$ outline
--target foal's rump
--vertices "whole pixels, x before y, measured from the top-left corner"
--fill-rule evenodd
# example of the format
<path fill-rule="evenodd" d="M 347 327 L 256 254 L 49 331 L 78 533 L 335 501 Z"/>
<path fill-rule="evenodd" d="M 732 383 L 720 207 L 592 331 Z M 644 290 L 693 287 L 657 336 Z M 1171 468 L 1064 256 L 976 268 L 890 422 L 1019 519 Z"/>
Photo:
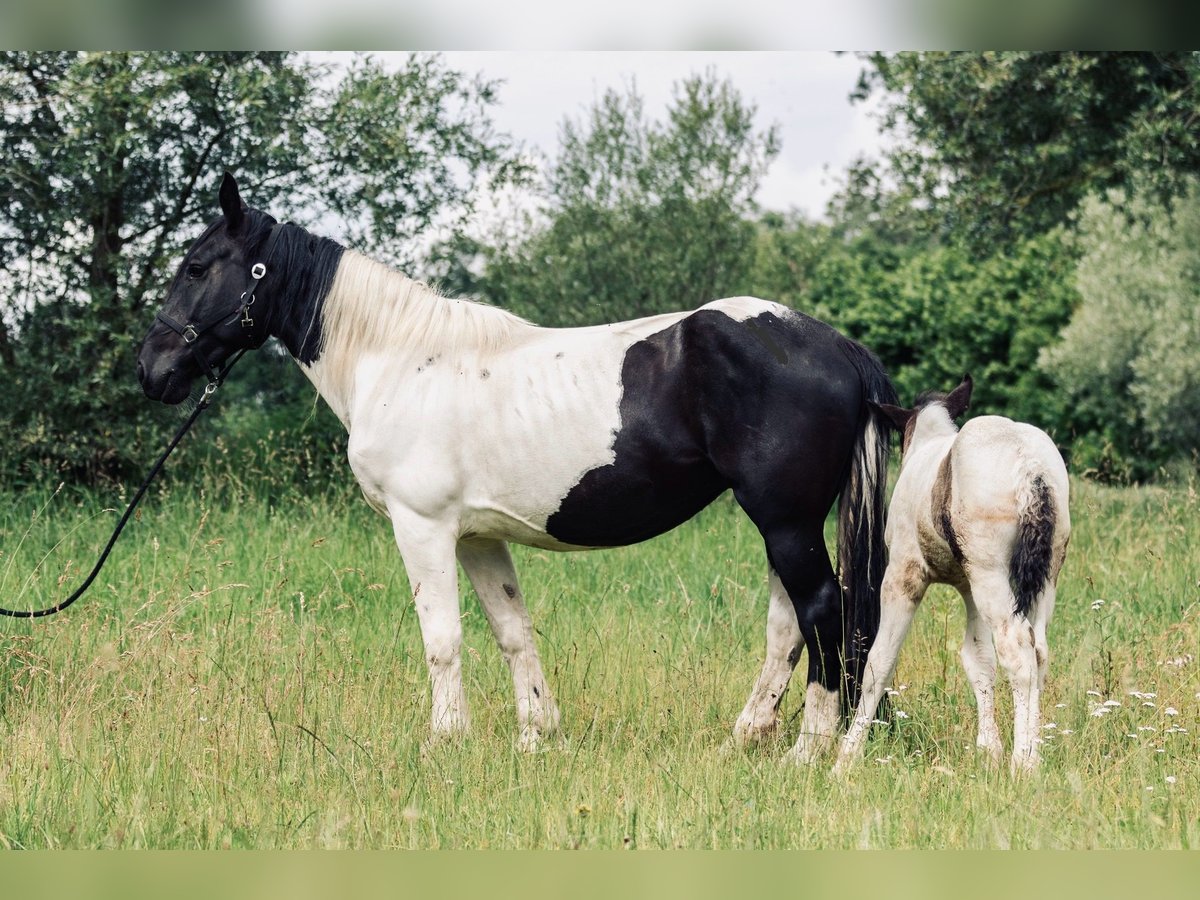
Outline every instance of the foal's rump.
<path fill-rule="evenodd" d="M 1014 614 L 1026 617 L 1048 584 L 1052 582 L 1061 566 L 1070 532 L 1069 485 L 1066 469 L 1054 444 L 1044 432 L 1032 426 L 996 416 L 982 416 L 967 422 L 961 430 L 952 449 L 953 463 L 969 475 L 962 480 L 973 487 L 974 495 L 962 498 L 967 514 L 979 521 L 976 530 L 1001 543 L 1009 558 L 1009 576 L 1015 599 Z"/>

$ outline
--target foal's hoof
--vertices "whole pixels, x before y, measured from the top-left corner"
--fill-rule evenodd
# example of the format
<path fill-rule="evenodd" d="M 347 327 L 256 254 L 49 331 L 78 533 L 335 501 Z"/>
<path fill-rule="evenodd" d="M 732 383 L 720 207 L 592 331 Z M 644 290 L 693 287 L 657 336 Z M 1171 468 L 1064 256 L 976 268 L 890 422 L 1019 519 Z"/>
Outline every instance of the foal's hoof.
<path fill-rule="evenodd" d="M 1040 756 L 1036 754 L 1018 755 L 1014 754 L 1010 762 L 1010 776 L 1016 778 L 1028 775 L 1036 771 L 1040 765 Z"/>
<path fill-rule="evenodd" d="M 534 754 L 565 747 L 565 737 L 555 732 L 545 732 L 533 726 L 527 726 L 521 730 L 517 740 L 517 748 L 521 753 Z"/>

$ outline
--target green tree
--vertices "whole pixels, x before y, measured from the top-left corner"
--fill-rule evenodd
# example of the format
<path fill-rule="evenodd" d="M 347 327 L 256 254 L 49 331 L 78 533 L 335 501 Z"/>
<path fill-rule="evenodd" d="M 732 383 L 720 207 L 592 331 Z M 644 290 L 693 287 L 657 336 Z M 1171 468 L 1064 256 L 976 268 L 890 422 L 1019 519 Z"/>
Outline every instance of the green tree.
<path fill-rule="evenodd" d="M 485 272 L 477 287 L 488 299 L 546 324 L 582 324 L 693 307 L 742 287 L 753 257 L 755 227 L 749 220 L 756 188 L 779 147 L 775 128 L 756 129 L 754 106 L 743 101 L 733 86 L 710 72 L 679 83 L 664 121 L 648 121 L 637 90 L 607 92 L 583 122 L 567 121 L 562 128 L 559 152 L 545 179 L 543 221 L 530 221 L 521 234 L 533 236 L 501 241 L 483 249 Z"/>
<path fill-rule="evenodd" d="M 1192 51 L 1148 52 L 920 52 L 871 55 L 855 96 L 863 98 L 881 90 L 884 104 L 883 128 L 903 137 L 889 154 L 883 172 L 864 162 L 853 169 L 839 204 L 850 220 L 873 221 L 894 229 L 899 221 L 923 222 L 927 232 L 944 240 L 972 240 L 978 248 L 1043 232 L 1065 221 L 1086 194 L 1118 186 L 1130 186 L 1165 198 L 1177 195 L 1188 173 L 1200 172 L 1200 55 Z"/>
<path fill-rule="evenodd" d="M 1200 187 L 1195 182 L 1185 196 L 1170 205 L 1116 190 L 1103 197 L 1088 197 L 1081 209 L 1078 238 L 1082 254 L 1076 276 L 1081 301 L 1062 335 L 1062 342 L 1042 353 L 1041 364 L 1058 382 L 1074 427 L 1083 437 L 1079 443 L 1080 462 L 1104 477 L 1119 479 L 1148 477 L 1160 465 L 1180 456 L 1195 466 L 1200 448 L 1200 252 Z"/>
<path fill-rule="evenodd" d="M 7 385 L 0 425 L 7 432 L 0 467 L 34 477 L 45 471 L 85 478 L 122 475 L 140 456 L 137 426 L 152 415 L 133 378 L 133 358 L 173 262 L 200 223 L 214 217 L 215 184 L 225 168 L 236 172 L 255 205 L 303 223 L 323 214 L 325 227 L 395 262 L 412 264 L 412 237 L 432 226 L 459 228 L 469 215 L 479 186 L 517 178 L 522 170 L 506 138 L 493 133 L 487 110 L 496 97 L 494 85 L 450 70 L 436 57 L 413 55 L 394 73 L 362 58 L 339 76 L 288 53 L 2 53 L 0 60 L 0 263 L 0 372 Z"/>

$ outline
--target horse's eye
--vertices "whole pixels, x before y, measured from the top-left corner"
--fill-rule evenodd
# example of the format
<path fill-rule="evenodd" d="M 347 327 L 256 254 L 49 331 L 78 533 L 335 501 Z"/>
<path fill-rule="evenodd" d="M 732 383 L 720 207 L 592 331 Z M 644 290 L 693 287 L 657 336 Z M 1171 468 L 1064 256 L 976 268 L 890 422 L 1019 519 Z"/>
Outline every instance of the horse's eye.
<path fill-rule="evenodd" d="M 197 279 L 202 277 L 205 273 L 205 267 L 194 263 L 187 266 L 186 275 L 190 278 Z"/>

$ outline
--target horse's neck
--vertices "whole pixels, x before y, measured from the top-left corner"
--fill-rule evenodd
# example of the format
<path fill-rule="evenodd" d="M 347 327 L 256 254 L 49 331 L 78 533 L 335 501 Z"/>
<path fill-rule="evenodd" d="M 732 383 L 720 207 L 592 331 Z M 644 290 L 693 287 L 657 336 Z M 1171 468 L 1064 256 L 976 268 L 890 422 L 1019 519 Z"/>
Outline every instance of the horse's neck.
<path fill-rule="evenodd" d="M 349 429 L 358 389 L 365 376 L 394 378 L 398 389 L 402 372 L 417 370 L 410 360 L 458 356 L 467 353 L 487 353 L 505 345 L 515 331 L 531 326 L 503 310 L 441 296 L 434 290 L 360 254 L 345 251 L 320 309 L 320 351 L 308 362 L 298 358 L 304 370 L 328 404 Z M 383 365 L 387 374 L 378 372 Z"/>

